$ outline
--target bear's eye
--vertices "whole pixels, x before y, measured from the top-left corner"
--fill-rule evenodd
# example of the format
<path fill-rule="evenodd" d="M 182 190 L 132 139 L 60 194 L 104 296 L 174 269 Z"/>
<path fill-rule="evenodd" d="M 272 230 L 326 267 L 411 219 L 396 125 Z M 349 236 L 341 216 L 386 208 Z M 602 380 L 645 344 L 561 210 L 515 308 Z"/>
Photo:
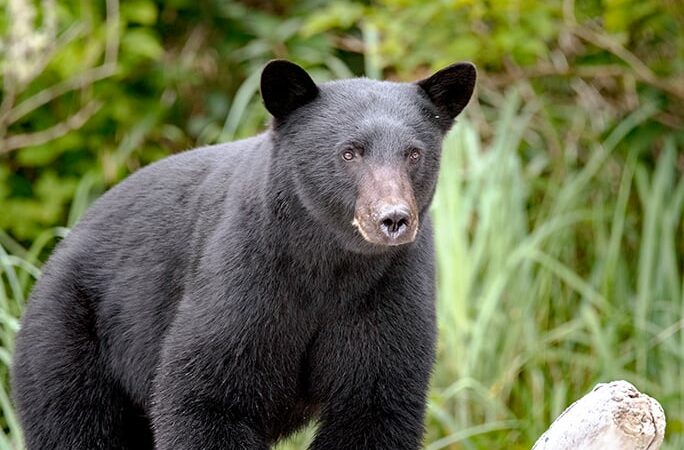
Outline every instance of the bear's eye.
<path fill-rule="evenodd" d="M 416 162 L 420 159 L 421 155 L 421 151 L 418 149 L 412 149 L 409 154 L 409 158 L 411 162 Z"/>
<path fill-rule="evenodd" d="M 364 156 L 364 150 L 363 145 L 355 142 L 348 142 L 343 145 L 339 151 L 338 155 L 346 162 L 349 162 L 358 160 Z"/>
<path fill-rule="evenodd" d="M 350 161 L 362 155 L 363 154 L 362 150 L 355 147 L 348 147 L 342 151 L 342 158 L 346 161 Z"/>

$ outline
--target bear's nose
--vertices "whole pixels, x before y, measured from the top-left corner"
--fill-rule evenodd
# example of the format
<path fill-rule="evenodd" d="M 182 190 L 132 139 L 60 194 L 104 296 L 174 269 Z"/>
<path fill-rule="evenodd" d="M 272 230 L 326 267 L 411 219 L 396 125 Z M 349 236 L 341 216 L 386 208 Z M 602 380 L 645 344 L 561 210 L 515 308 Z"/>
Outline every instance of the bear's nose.
<path fill-rule="evenodd" d="M 381 212 L 378 225 L 382 232 L 389 238 L 394 240 L 402 236 L 410 227 L 410 211 L 408 207 L 403 205 L 393 205 L 385 208 Z"/>

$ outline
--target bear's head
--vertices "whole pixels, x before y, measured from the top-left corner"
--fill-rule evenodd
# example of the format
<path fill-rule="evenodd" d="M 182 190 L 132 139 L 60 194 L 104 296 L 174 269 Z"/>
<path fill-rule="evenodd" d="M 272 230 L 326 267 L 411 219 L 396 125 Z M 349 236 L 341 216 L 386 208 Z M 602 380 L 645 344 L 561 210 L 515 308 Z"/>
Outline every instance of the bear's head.
<path fill-rule="evenodd" d="M 449 66 L 416 83 L 402 83 L 361 79 L 349 79 L 316 84 L 302 68 L 288 61 L 276 60 L 267 64 L 261 75 L 261 93 L 266 108 L 274 117 L 272 131 L 276 164 L 293 181 L 298 199 L 319 224 L 330 229 L 345 249 L 360 252 L 372 252 L 413 242 L 419 232 L 421 216 L 426 213 L 435 191 L 440 161 L 442 140 L 455 118 L 469 102 L 476 80 L 476 69 L 471 63 L 460 63 Z"/>

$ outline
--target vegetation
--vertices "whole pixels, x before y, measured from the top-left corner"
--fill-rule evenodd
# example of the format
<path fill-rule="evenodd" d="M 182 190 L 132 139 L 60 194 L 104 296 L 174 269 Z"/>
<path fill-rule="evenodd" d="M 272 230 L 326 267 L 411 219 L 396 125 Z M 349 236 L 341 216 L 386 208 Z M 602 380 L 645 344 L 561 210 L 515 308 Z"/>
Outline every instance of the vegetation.
<path fill-rule="evenodd" d="M 41 265 L 54 245 L 100 193 L 142 165 L 184 149 L 252 134 L 265 127 L 266 115 L 258 99 L 258 70 L 273 57 L 288 57 L 307 67 L 318 80 L 355 75 L 413 80 L 455 60 L 470 59 L 480 67 L 479 98 L 445 141 L 442 175 L 433 207 L 438 252 L 440 343 L 429 407 L 426 449 L 527 449 L 564 407 L 600 381 L 624 378 L 661 402 L 669 419 L 665 449 L 684 447 L 684 123 L 684 7 L 677 1 L 598 0 L 545 2 L 381 0 L 371 3 L 347 0 L 207 1 L 154 1 L 0 0 L 0 67 L 3 83 L 0 104 L 0 277 L 0 449 L 21 448 L 21 438 L 9 396 L 7 375 L 18 319 Z M 298 450 L 312 433 L 308 430 L 279 449 Z"/>

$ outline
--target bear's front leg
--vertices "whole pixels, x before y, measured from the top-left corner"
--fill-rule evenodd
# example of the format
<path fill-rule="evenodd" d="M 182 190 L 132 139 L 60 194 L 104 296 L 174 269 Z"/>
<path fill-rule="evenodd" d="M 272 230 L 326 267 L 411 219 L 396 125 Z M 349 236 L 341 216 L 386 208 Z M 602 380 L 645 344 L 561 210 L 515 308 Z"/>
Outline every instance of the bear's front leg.
<path fill-rule="evenodd" d="M 424 431 L 423 421 L 424 413 L 424 398 L 402 399 L 397 398 L 403 393 L 395 392 L 376 399 L 367 399 L 365 403 L 359 398 L 349 398 L 326 410 L 321 419 L 320 428 L 309 450 L 416 450 L 420 448 Z M 406 392 L 409 396 L 415 394 Z"/>
<path fill-rule="evenodd" d="M 190 411 L 185 404 L 182 410 L 171 411 L 164 408 L 158 409 L 157 418 L 154 423 L 155 435 L 155 450 L 162 450 L 182 449 L 187 450 L 223 450 L 227 449 L 246 450 L 265 450 L 269 448 L 264 438 L 258 434 L 253 425 L 246 421 L 242 421 L 213 409 L 217 407 L 209 401 L 196 403 Z"/>
<path fill-rule="evenodd" d="M 234 369 L 218 363 L 207 351 L 207 346 L 193 349 L 189 346 L 178 353 L 165 355 L 156 378 L 152 422 L 156 450 L 223 450 L 227 449 L 246 450 L 265 450 L 269 448 L 265 434 L 257 417 L 255 409 L 261 409 L 259 402 L 248 389 L 240 385 L 239 378 L 243 376 L 250 377 L 248 372 L 237 374 Z"/>
<path fill-rule="evenodd" d="M 297 360 L 290 357 L 299 335 L 290 331 L 286 333 L 288 323 L 280 323 L 275 315 L 259 313 L 263 308 L 252 314 L 240 314 L 242 304 L 230 303 L 230 299 L 224 302 L 231 307 L 227 310 L 219 304 L 206 308 L 198 302 L 181 308 L 164 341 L 163 349 L 154 384 L 152 419 L 156 450 L 266 450 L 278 435 L 284 414 L 283 405 L 288 405 L 295 394 L 296 366 Z M 251 305 L 257 304 L 256 300 L 250 298 Z"/>
<path fill-rule="evenodd" d="M 315 364 L 311 379 L 315 397 L 321 402 L 322 408 L 319 430 L 309 450 L 416 450 L 421 447 L 424 431 L 424 418 L 430 374 L 434 359 L 435 328 L 432 291 L 426 285 L 424 290 L 415 285 L 411 293 L 400 294 L 400 284 L 391 294 L 378 293 L 355 307 L 318 337 L 313 358 Z"/>

